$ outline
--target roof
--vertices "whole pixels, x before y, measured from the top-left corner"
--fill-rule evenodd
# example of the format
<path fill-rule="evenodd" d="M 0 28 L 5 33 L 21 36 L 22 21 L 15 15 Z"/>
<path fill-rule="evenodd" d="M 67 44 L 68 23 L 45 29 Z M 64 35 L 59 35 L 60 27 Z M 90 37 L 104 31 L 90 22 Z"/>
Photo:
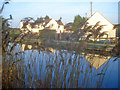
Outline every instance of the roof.
<path fill-rule="evenodd" d="M 71 21 L 70 23 L 68 23 L 64 26 L 72 26 L 73 24 Z"/>
<path fill-rule="evenodd" d="M 87 21 L 82 21 L 77 25 L 79 26 L 83 26 Z"/>
<path fill-rule="evenodd" d="M 43 25 L 44 27 L 53 19 L 46 19 L 41 23 L 46 23 Z"/>
<path fill-rule="evenodd" d="M 74 23 L 67 23 L 65 26 L 66 32 L 68 30 L 72 30 L 73 24 Z"/>
<path fill-rule="evenodd" d="M 46 19 L 42 22 L 49 23 L 51 19 Z"/>
<path fill-rule="evenodd" d="M 98 13 L 107 21 L 112 25 L 113 25 L 114 28 L 116 26 L 114 25 L 101 14 L 101 13 L 97 11 L 93 14 L 92 15 L 91 17 L 90 17 L 85 21 L 80 22 L 78 26 L 80 27 L 78 28 L 80 28 L 89 22 L 87 21 L 89 20 L 97 13 Z"/>
<path fill-rule="evenodd" d="M 48 19 L 42 20 L 38 19 L 34 22 L 29 22 L 27 23 L 23 22 L 23 28 L 27 28 L 26 27 L 29 23 L 32 27 L 33 28 L 36 26 L 34 25 L 41 24 L 45 27 L 52 19 Z M 55 20 L 59 25 L 63 25 L 64 24 L 60 21 L 62 20 Z M 42 24 L 45 23 L 44 25 Z"/>
<path fill-rule="evenodd" d="M 28 24 L 33 24 L 33 22 L 28 22 Z"/>
<path fill-rule="evenodd" d="M 42 18 L 38 18 L 35 22 L 36 23 L 42 23 L 44 20 Z"/>
<path fill-rule="evenodd" d="M 22 28 L 27 28 L 28 23 L 23 22 L 23 24 Z"/>
<path fill-rule="evenodd" d="M 114 24 L 114 28 L 118 28 L 120 25 L 120 24 Z"/>
<path fill-rule="evenodd" d="M 56 21 L 59 25 L 63 25 L 62 21 L 60 20 L 56 20 Z"/>
<path fill-rule="evenodd" d="M 47 19 L 43 20 L 41 19 L 37 19 L 35 22 L 35 24 L 41 24 L 45 22 L 45 25 L 49 23 L 51 19 Z"/>
<path fill-rule="evenodd" d="M 114 26 L 110 21 L 103 16 L 100 12 L 96 11 L 90 18 L 88 18 L 86 22 L 92 18 L 96 13 L 98 13 L 105 19 L 111 24 Z"/>
<path fill-rule="evenodd" d="M 120 26 L 120 24 L 113 24 L 116 26 Z"/>

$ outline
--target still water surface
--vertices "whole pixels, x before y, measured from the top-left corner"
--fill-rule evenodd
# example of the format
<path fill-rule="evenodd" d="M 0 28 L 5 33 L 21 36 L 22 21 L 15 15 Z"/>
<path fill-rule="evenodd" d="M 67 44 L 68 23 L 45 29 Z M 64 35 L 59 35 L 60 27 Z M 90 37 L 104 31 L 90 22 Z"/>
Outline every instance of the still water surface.
<path fill-rule="evenodd" d="M 14 83 L 14 86 L 12 83 L 12 87 L 21 87 L 20 84 L 24 82 L 23 87 L 27 88 L 28 87 L 36 88 L 45 87 L 52 87 L 50 88 L 56 87 L 60 87 L 65 88 L 63 87 L 70 88 L 95 88 L 118 88 L 118 60 L 114 61 L 113 61 L 116 57 L 107 56 L 103 56 L 92 54 L 86 54 L 82 52 L 83 53 L 77 53 L 74 51 L 63 50 L 59 50 L 51 48 L 42 51 L 38 49 L 32 49 L 28 47 L 27 49 L 23 48 L 24 45 L 22 45 L 18 44 L 14 49 L 12 53 L 13 55 L 13 59 L 16 60 L 20 60 L 14 65 L 17 70 L 17 72 L 12 71 L 12 75 L 10 76 L 14 76 L 15 74 L 16 77 L 22 79 L 21 82 L 17 82 L 15 86 L 14 80 L 16 79 L 13 79 L 13 81 L 10 81 Z M 8 55 L 6 60 L 9 60 L 9 55 Z M 21 53 L 15 54 L 18 52 L 23 52 Z M 17 73 L 17 77 L 16 74 L 13 73 Z"/>

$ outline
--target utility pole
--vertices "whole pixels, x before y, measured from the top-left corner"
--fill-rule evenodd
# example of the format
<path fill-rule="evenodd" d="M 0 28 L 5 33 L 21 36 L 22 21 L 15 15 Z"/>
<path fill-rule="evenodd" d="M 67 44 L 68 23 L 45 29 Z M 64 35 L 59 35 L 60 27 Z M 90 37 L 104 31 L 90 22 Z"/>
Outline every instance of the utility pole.
<path fill-rule="evenodd" d="M 90 5 L 91 3 L 91 17 L 92 15 L 92 0 L 91 0 Z"/>
<path fill-rule="evenodd" d="M 87 20 L 87 13 L 85 13 L 85 20 Z"/>

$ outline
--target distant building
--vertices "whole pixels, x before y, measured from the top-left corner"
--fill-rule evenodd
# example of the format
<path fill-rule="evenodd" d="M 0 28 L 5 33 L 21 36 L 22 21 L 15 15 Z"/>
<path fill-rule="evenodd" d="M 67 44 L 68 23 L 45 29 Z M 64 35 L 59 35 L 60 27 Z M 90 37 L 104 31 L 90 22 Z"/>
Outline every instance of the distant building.
<path fill-rule="evenodd" d="M 37 20 L 34 22 L 29 22 L 26 26 L 25 24 L 22 20 L 22 22 L 20 22 L 20 27 L 21 31 L 25 29 L 25 28 L 33 32 L 37 32 L 38 34 L 39 30 L 49 29 L 50 30 L 56 30 L 57 33 L 62 33 L 64 30 L 64 26 L 61 20 L 62 19 L 56 20 L 52 18 L 53 19 L 46 19 L 42 21 L 38 20 Z"/>
<path fill-rule="evenodd" d="M 73 33 L 75 31 L 72 30 L 73 26 L 73 23 L 67 23 L 65 26 L 65 31 L 63 32 L 68 33 Z"/>
<path fill-rule="evenodd" d="M 102 32 L 106 32 L 108 34 L 108 38 L 116 38 L 116 29 L 115 29 L 113 24 L 105 18 L 102 14 L 97 11 L 84 23 L 88 23 L 88 26 L 93 26 L 98 22 L 100 22 L 99 25 L 106 25 L 104 26 L 103 27 L 101 31 Z M 103 36 L 104 39 L 106 36 Z M 87 35 L 86 34 L 86 36 L 87 36 Z"/>

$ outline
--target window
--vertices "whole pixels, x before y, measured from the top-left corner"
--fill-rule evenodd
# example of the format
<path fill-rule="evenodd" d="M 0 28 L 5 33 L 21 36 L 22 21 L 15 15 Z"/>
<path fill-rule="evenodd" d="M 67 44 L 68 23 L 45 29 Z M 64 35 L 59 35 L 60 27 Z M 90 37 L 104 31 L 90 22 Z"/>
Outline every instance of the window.
<path fill-rule="evenodd" d="M 60 26 L 57 27 L 60 28 Z"/>

